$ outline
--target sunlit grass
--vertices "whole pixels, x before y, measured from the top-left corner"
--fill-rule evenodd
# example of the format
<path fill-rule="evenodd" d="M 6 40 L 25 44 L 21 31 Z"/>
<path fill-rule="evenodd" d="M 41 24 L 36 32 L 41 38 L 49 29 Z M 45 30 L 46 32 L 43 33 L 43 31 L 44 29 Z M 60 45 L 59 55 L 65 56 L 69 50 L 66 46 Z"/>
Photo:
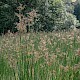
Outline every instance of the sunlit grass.
<path fill-rule="evenodd" d="M 1 40 L 0 45 L 0 80 L 80 80 L 80 31 L 76 32 L 72 32 L 74 31 L 70 32 L 62 32 L 44 33 L 35 33 L 21 34 L 21 36 L 17 35 L 19 34 L 13 35 L 3 36 L 2 38 L 0 37 Z"/>

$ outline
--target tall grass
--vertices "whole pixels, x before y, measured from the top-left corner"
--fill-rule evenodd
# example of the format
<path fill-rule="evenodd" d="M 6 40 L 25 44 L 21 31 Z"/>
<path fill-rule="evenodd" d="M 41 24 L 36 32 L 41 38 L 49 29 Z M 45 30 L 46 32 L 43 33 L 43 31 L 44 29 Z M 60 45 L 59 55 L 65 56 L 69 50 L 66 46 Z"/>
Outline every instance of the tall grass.
<path fill-rule="evenodd" d="M 4 36 L 1 38 L 0 47 L 0 80 L 80 80 L 80 35 L 79 31 L 77 32 L 64 32 L 42 33 L 35 33 L 21 34 L 21 36 L 17 35 L 19 34 L 13 35 Z"/>

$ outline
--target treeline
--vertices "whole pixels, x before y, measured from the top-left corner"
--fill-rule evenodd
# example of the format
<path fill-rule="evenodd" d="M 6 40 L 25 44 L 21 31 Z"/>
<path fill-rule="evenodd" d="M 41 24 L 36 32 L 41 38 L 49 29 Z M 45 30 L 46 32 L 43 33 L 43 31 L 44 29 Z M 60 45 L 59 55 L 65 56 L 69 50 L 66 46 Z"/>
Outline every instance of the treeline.
<path fill-rule="evenodd" d="M 72 0 L 0 0 L 0 34 L 2 33 L 6 33 L 9 29 L 12 32 L 18 32 L 16 31 L 25 32 L 30 32 L 33 31 L 31 32 L 47 31 L 45 32 L 56 30 L 62 30 L 67 29 L 65 30 L 71 29 L 75 27 L 79 28 L 80 26 L 80 5 L 79 0 L 76 0 L 75 2 Z"/>

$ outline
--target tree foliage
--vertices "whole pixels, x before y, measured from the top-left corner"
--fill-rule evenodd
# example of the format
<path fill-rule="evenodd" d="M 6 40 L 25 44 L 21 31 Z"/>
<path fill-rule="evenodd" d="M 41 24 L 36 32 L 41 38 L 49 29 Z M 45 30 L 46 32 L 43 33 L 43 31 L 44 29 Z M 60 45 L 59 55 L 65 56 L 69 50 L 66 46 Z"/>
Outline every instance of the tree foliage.
<path fill-rule="evenodd" d="M 17 26 L 13 24 L 17 21 L 18 21 L 18 19 L 14 13 L 15 11 L 14 7 L 15 9 L 14 4 L 13 5 L 9 3 L 11 2 L 8 3 L 8 0 L 3 0 L 1 1 L 0 2 L 0 33 L 5 33 L 9 30 L 11 30 L 13 32 L 17 31 L 16 27 Z"/>
<path fill-rule="evenodd" d="M 80 22 L 80 3 L 78 2 L 75 6 L 74 13 L 77 17 L 77 18 Z"/>
<path fill-rule="evenodd" d="M 9 29 L 12 32 L 14 32 L 18 31 L 17 26 L 20 22 L 21 22 L 19 17 L 16 14 L 25 16 L 26 20 L 26 22 L 32 18 L 32 21 L 30 26 L 27 22 L 25 25 L 26 25 L 27 32 L 31 31 L 31 30 L 36 32 L 37 31 L 50 31 L 57 30 L 68 29 L 72 27 L 72 26 L 76 26 L 79 22 L 78 21 L 77 19 L 78 19 L 80 20 L 80 14 L 79 16 L 80 12 L 79 13 L 80 9 L 79 11 L 80 4 L 78 0 L 78 5 L 73 5 L 72 1 L 71 3 L 72 0 L 0 0 L 0 33 L 6 33 Z M 20 11 L 18 10 L 20 9 L 16 9 L 20 6 L 21 3 L 22 7 L 25 6 L 25 8 Z M 36 16 L 35 18 L 33 15 L 33 17 L 28 13 L 34 12 L 35 10 L 36 12 L 35 11 Z M 73 13 L 76 15 L 76 16 L 74 16 Z M 76 17 L 77 15 L 77 18 L 76 20 Z M 16 23 L 18 24 L 15 24 Z"/>
<path fill-rule="evenodd" d="M 64 23 L 64 19 L 65 15 L 64 16 L 65 13 L 62 0 L 45 0 L 47 1 L 43 1 L 39 7 L 38 10 L 39 15 L 38 19 L 35 24 L 34 26 L 36 30 L 37 27 L 37 30 L 46 31 L 51 31 L 57 29 L 61 29 L 61 27 L 62 27 Z"/>

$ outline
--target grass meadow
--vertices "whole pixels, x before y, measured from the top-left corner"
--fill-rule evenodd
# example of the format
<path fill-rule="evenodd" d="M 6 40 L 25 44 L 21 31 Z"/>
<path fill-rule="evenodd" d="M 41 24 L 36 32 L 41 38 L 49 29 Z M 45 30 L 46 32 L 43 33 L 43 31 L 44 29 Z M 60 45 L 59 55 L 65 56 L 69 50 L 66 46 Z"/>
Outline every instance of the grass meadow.
<path fill-rule="evenodd" d="M 47 32 L 39 33 L 27 33 L 19 35 L 20 34 L 10 34 L 4 35 L 0 37 L 0 80 L 80 80 L 80 31 L 74 32 L 75 31 L 72 31 L 68 32 L 53 32 L 45 33 Z"/>

